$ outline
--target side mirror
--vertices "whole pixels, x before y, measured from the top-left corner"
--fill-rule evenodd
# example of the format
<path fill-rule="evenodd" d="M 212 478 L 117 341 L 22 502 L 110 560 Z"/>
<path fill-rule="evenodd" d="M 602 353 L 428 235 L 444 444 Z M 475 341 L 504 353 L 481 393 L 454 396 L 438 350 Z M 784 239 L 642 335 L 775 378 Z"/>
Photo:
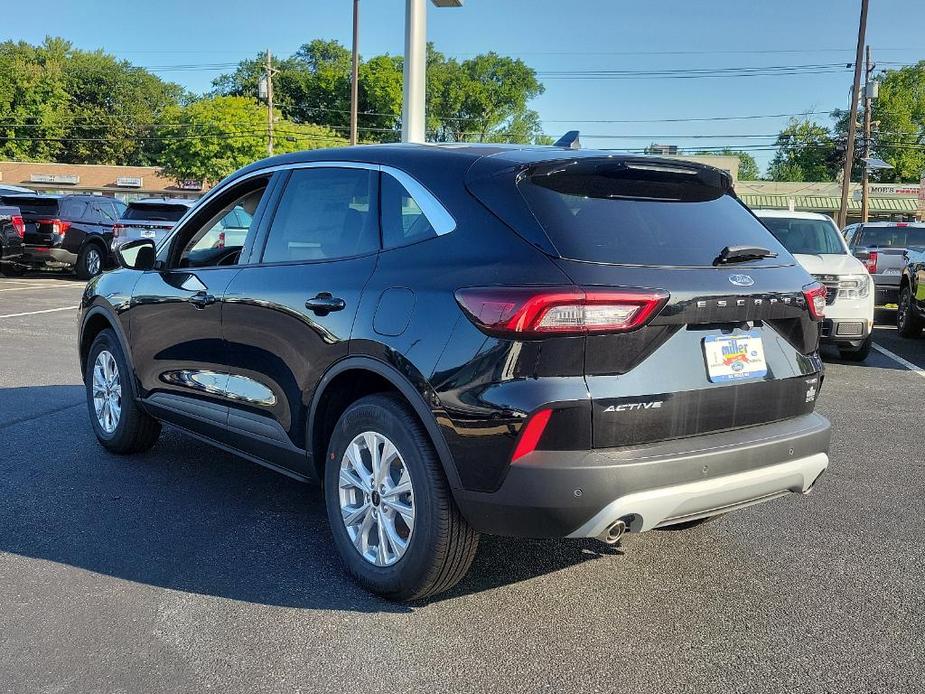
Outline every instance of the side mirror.
<path fill-rule="evenodd" d="M 115 254 L 120 265 L 123 268 L 145 271 L 153 269 L 156 261 L 156 247 L 153 239 L 136 239 L 123 244 L 116 249 Z"/>

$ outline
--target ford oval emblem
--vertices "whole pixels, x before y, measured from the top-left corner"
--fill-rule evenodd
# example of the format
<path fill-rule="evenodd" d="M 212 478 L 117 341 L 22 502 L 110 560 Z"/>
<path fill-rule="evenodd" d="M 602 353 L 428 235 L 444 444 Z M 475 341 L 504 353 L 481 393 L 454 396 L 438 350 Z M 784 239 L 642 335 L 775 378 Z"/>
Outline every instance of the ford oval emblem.
<path fill-rule="evenodd" d="M 731 284 L 742 287 L 748 287 L 754 285 L 755 281 L 751 276 L 744 274 L 733 274 L 728 277 Z"/>

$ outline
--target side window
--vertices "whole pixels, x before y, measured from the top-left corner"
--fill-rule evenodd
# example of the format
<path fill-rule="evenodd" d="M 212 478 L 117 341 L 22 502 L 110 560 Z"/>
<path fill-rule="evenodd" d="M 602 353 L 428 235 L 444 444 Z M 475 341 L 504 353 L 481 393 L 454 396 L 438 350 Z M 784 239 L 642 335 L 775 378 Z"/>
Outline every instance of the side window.
<path fill-rule="evenodd" d="M 292 172 L 281 197 L 269 231 L 262 259 L 264 263 L 331 259 L 357 256 L 378 249 L 378 223 L 375 199 L 375 172 L 363 169 L 341 168 L 300 168 Z"/>
<path fill-rule="evenodd" d="M 69 220 L 77 220 L 90 221 L 94 218 L 92 214 L 88 209 L 88 205 L 85 201 L 74 199 L 67 199 L 66 197 L 62 199 L 61 212 L 62 216 Z"/>
<path fill-rule="evenodd" d="M 234 265 L 239 261 L 243 247 L 252 233 L 253 217 L 267 189 L 269 178 L 260 178 L 243 183 L 212 201 L 185 224 L 172 244 L 170 267 L 204 267 Z M 224 221 L 237 206 L 248 212 L 248 224 L 244 227 L 226 227 Z"/>
<path fill-rule="evenodd" d="M 386 248 L 401 246 L 437 236 L 436 232 L 415 200 L 399 181 L 384 172 L 381 178 L 381 210 L 383 245 Z"/>
<path fill-rule="evenodd" d="M 857 225 L 852 225 L 847 227 L 845 231 L 845 239 L 850 248 L 853 244 L 855 235 L 858 228 Z"/>

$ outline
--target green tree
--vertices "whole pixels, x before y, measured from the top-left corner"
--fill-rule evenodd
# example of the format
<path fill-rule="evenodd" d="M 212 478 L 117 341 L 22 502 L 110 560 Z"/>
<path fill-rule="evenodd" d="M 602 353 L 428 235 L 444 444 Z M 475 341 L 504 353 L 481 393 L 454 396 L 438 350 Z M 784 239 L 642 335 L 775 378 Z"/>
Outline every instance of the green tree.
<path fill-rule="evenodd" d="M 775 145 L 777 151 L 769 166 L 768 177 L 776 181 L 830 181 L 835 180 L 841 157 L 838 152 L 835 140 L 827 128 L 809 120 L 798 120 L 794 119 L 779 133 Z"/>
<path fill-rule="evenodd" d="M 894 70 L 885 70 L 880 79 L 879 99 L 873 101 L 871 120 L 878 124 L 872 129 L 871 150 L 895 168 L 891 170 L 880 170 L 872 173 L 875 179 L 882 181 L 905 182 L 918 181 L 920 176 L 925 170 L 925 60 L 913 65 Z M 847 139 L 848 115 L 846 111 L 836 111 L 833 115 L 836 119 L 835 130 L 841 140 Z M 862 121 L 859 117 L 856 165 L 853 174 L 854 181 L 859 179 L 862 166 L 859 159 L 863 150 Z"/>
<path fill-rule="evenodd" d="M 429 45 L 427 60 L 427 129 L 430 137 L 439 141 L 499 141 L 532 142 L 543 141 L 539 118 L 527 107 L 528 101 L 544 91 L 534 70 L 521 61 L 491 53 L 460 62 L 446 57 Z M 275 62 L 274 94 L 283 116 L 294 122 L 322 124 L 346 136 L 349 126 L 351 57 L 349 51 L 336 41 L 316 40 L 302 46 L 295 55 Z M 361 140 L 370 142 L 393 141 L 398 137 L 401 122 L 403 59 L 397 56 L 381 55 L 360 62 L 358 119 Z M 213 83 L 215 95 L 256 96 L 258 80 L 265 70 L 265 56 L 253 60 L 243 61 L 234 73 L 220 76 Z"/>
<path fill-rule="evenodd" d="M 192 179 L 213 183 L 242 167 L 266 156 L 268 135 L 266 109 L 249 97 L 220 96 L 197 100 L 185 107 L 175 106 L 168 110 L 161 161 L 164 171 L 178 180 Z M 319 125 L 297 124 L 282 120 L 275 125 L 274 152 L 278 154 L 295 151 L 342 145 L 345 141 L 329 129 Z"/>
<path fill-rule="evenodd" d="M 755 159 L 750 153 L 743 151 L 730 148 L 724 148 L 718 151 L 700 151 L 695 154 L 706 156 L 710 155 L 721 156 L 735 156 L 739 158 L 740 164 L 738 174 L 738 179 L 743 181 L 758 180 L 760 177 L 760 170 Z"/>

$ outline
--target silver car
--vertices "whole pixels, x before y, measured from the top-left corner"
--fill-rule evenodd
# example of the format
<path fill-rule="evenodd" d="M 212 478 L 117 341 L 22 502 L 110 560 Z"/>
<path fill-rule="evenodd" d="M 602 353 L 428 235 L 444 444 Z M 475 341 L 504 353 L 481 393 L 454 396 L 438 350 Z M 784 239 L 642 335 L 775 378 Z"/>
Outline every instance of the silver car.
<path fill-rule="evenodd" d="M 193 205 L 194 201 L 184 199 L 150 198 L 130 202 L 123 216 L 113 227 L 113 249 L 129 241 L 144 238 L 153 239 L 156 245 L 172 230 L 174 226 Z"/>

